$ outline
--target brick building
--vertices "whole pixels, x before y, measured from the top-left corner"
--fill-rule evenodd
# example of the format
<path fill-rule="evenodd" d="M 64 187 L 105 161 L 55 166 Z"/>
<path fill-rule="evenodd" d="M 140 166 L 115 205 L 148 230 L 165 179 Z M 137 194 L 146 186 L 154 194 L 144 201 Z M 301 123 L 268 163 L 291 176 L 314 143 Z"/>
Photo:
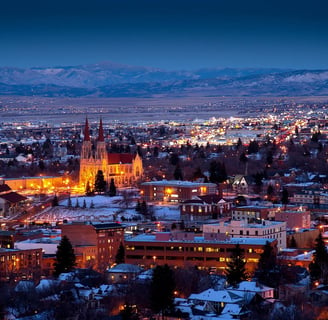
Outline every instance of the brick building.
<path fill-rule="evenodd" d="M 217 194 L 217 185 L 213 183 L 202 183 L 186 181 L 169 180 L 164 180 L 160 181 L 153 181 L 142 183 L 140 187 L 143 198 L 147 201 L 179 202 L 185 201 L 193 198 L 193 197 L 206 195 L 213 194 Z"/>
<path fill-rule="evenodd" d="M 280 250 L 286 247 L 286 222 L 280 221 L 275 221 L 263 220 L 259 223 L 248 223 L 247 220 L 233 220 L 229 222 L 223 222 L 212 224 L 203 224 L 203 234 L 212 233 L 219 233 L 226 234 L 232 237 L 243 238 L 254 238 L 277 239 L 277 248 Z"/>
<path fill-rule="evenodd" d="M 29 249 L 25 250 L 13 249 L 8 249 L 0 248 L 0 279 L 5 280 L 9 279 L 22 278 L 38 278 L 41 276 L 42 266 L 42 249 Z"/>
<path fill-rule="evenodd" d="M 98 270 L 104 270 L 114 263 L 116 254 L 121 243 L 124 244 L 124 229 L 125 227 L 117 223 L 102 223 L 80 222 L 73 222 L 62 225 L 62 236 L 66 235 L 72 244 L 75 252 L 78 257 L 78 264 L 84 267 L 93 267 Z"/>
<path fill-rule="evenodd" d="M 232 203 L 224 199 L 218 195 L 214 194 L 215 195 L 209 195 L 199 196 L 189 200 L 184 201 L 180 206 L 180 211 L 181 219 L 185 221 L 203 221 L 209 219 L 215 219 L 230 213 Z"/>
<path fill-rule="evenodd" d="M 311 227 L 311 216 L 310 211 L 303 207 L 300 207 L 296 210 L 279 210 L 275 212 L 275 220 L 282 221 L 286 221 L 287 225 L 287 229 L 292 229 L 296 230 L 301 229 L 307 229 Z"/>
<path fill-rule="evenodd" d="M 199 236 L 192 233 L 178 232 L 164 232 L 153 234 L 142 234 L 125 240 L 125 245 L 126 263 L 136 264 L 148 267 L 167 264 L 171 266 L 183 267 L 190 266 L 195 266 L 206 269 L 214 268 L 219 271 L 223 272 L 237 243 L 239 244 L 244 253 L 247 263 L 246 265 L 247 271 L 252 272 L 256 268 L 260 255 L 263 251 L 263 248 L 267 241 L 272 245 L 277 253 L 277 242 L 275 239 L 249 238 L 230 238 L 220 234 L 214 234 Z"/>

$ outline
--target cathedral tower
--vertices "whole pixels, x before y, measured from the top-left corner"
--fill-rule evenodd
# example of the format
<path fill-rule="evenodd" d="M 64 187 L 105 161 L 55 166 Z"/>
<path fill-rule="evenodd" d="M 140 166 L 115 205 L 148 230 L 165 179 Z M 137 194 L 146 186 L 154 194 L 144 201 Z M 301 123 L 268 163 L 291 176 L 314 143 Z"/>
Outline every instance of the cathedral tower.
<path fill-rule="evenodd" d="M 98 134 L 97 145 L 96 150 L 96 154 L 95 156 L 96 160 L 100 160 L 102 162 L 107 161 L 107 155 L 106 146 L 104 138 L 104 134 L 102 120 L 101 118 L 100 120 Z"/>
<path fill-rule="evenodd" d="M 84 131 L 84 137 L 82 145 L 81 160 L 84 159 L 90 159 L 92 156 L 92 146 L 90 138 L 89 128 L 88 119 L 86 118 L 85 126 Z"/>

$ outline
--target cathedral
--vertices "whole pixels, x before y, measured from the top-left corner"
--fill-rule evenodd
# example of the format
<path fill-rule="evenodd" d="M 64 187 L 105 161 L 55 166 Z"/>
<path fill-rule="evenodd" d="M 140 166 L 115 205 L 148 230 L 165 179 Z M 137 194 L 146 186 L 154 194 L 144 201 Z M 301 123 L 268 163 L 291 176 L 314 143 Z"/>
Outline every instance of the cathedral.
<path fill-rule="evenodd" d="M 93 145 L 90 136 L 88 119 L 86 119 L 84 134 L 80 159 L 80 164 L 79 183 L 81 187 L 85 188 L 89 182 L 90 187 L 93 188 L 98 170 L 102 170 L 108 186 L 113 178 L 116 187 L 130 187 L 141 178 L 143 171 L 142 158 L 136 153 L 135 155 L 127 153 L 109 153 L 107 150 L 104 135 L 102 120 L 100 120 L 98 135 L 95 147 Z"/>

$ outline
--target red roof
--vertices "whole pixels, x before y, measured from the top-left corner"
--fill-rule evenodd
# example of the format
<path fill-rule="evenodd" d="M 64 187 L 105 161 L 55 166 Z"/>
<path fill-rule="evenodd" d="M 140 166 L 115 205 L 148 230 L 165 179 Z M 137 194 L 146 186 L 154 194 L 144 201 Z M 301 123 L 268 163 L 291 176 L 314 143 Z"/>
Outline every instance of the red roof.
<path fill-rule="evenodd" d="M 125 153 L 108 153 L 108 164 L 127 164 L 132 163 L 132 162 L 134 158 L 135 157 L 131 154 Z"/>
<path fill-rule="evenodd" d="M 0 193 L 9 191 L 12 189 L 6 184 L 1 184 L 0 187 Z"/>
<path fill-rule="evenodd" d="M 84 141 L 90 141 L 90 137 L 89 128 L 88 119 L 86 118 L 84 133 Z"/>
<path fill-rule="evenodd" d="M 98 134 L 98 140 L 99 142 L 103 142 L 104 140 L 104 134 L 103 130 L 102 119 L 100 119 L 99 129 Z"/>
<path fill-rule="evenodd" d="M 18 203 L 18 202 L 26 200 L 27 198 L 15 192 L 11 192 L 6 194 L 0 195 L 0 199 L 1 198 L 11 203 Z"/>

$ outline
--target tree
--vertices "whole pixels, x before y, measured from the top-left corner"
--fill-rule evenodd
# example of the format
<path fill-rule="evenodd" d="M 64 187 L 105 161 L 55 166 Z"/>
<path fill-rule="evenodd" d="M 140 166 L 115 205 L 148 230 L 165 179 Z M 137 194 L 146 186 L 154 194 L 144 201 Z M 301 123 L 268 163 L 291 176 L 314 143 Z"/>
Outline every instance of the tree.
<path fill-rule="evenodd" d="M 261 284 L 276 288 L 279 284 L 279 269 L 277 263 L 276 256 L 276 252 L 270 243 L 267 241 L 263 248 L 263 252 L 261 253 L 256 272 L 255 271 L 255 276 Z"/>
<path fill-rule="evenodd" d="M 283 205 L 287 206 L 287 205 L 289 202 L 289 194 L 287 189 L 285 188 L 283 188 L 282 194 L 281 201 Z"/>
<path fill-rule="evenodd" d="M 76 198 L 75 208 L 79 208 L 80 207 L 79 202 L 79 198 Z"/>
<path fill-rule="evenodd" d="M 248 154 L 250 154 L 257 153 L 259 150 L 259 145 L 257 141 L 255 140 L 251 140 L 253 141 L 250 141 L 248 148 Z"/>
<path fill-rule="evenodd" d="M 238 138 L 238 139 L 236 146 L 237 150 L 238 149 L 242 146 L 242 142 L 241 138 Z"/>
<path fill-rule="evenodd" d="M 268 200 L 271 200 L 274 193 L 274 189 L 272 185 L 270 183 L 267 188 L 267 196 Z"/>
<path fill-rule="evenodd" d="M 54 265 L 55 269 L 54 271 L 54 275 L 57 276 L 62 273 L 65 272 L 69 272 L 73 270 L 76 264 L 76 259 L 73 247 L 67 236 L 63 236 L 61 240 L 61 241 L 57 247 L 56 257 Z"/>
<path fill-rule="evenodd" d="M 180 164 L 177 164 L 173 174 L 174 175 L 174 179 L 177 180 L 183 180 L 183 176 L 182 171 L 179 165 Z"/>
<path fill-rule="evenodd" d="M 72 202 L 70 194 L 69 194 L 67 206 L 70 208 L 72 207 Z"/>
<path fill-rule="evenodd" d="M 111 197 L 116 196 L 116 188 L 115 183 L 113 177 L 110 182 L 109 191 L 109 196 Z"/>
<path fill-rule="evenodd" d="M 59 204 L 58 198 L 57 195 L 55 195 L 52 201 L 52 207 L 58 206 Z"/>
<path fill-rule="evenodd" d="M 297 243 L 293 235 L 290 241 L 290 248 L 297 248 Z"/>
<path fill-rule="evenodd" d="M 166 312 L 173 307 L 173 303 L 175 284 L 173 271 L 169 268 L 167 264 L 163 266 L 158 266 L 154 269 L 153 276 L 151 284 L 151 308 L 156 314 L 161 312 L 163 316 Z"/>
<path fill-rule="evenodd" d="M 213 161 L 210 163 L 209 172 L 210 176 L 209 177 L 210 182 L 217 183 L 221 183 L 227 180 L 227 175 L 226 171 L 225 164 L 220 162 Z"/>
<path fill-rule="evenodd" d="M 83 199 L 83 203 L 82 208 L 84 208 L 85 210 L 86 206 L 86 201 L 87 200 Z"/>
<path fill-rule="evenodd" d="M 327 284 L 328 282 L 328 252 L 322 237 L 322 236 L 321 232 L 317 238 L 316 237 L 315 244 L 315 251 L 313 255 L 313 261 L 310 263 L 309 268 L 310 274 L 312 281 L 316 281 L 317 280 L 322 281 L 322 283 Z"/>
<path fill-rule="evenodd" d="M 106 182 L 104 178 L 103 172 L 102 170 L 98 170 L 97 175 L 96 173 L 95 182 L 94 184 L 95 190 L 98 194 L 99 193 L 105 192 L 106 188 Z"/>
<path fill-rule="evenodd" d="M 235 248 L 233 248 L 229 263 L 228 261 L 227 264 L 227 268 L 225 271 L 227 279 L 227 281 L 231 286 L 235 286 L 242 281 L 247 279 L 246 269 L 245 267 L 246 263 L 244 255 L 242 249 L 241 249 L 239 244 L 236 244 Z"/>
<path fill-rule="evenodd" d="M 121 242 L 115 257 L 115 263 L 117 264 L 124 263 L 125 261 L 125 250 L 123 245 L 122 242 Z"/>
<path fill-rule="evenodd" d="M 91 186 L 90 185 L 89 180 L 86 185 L 85 192 L 85 193 L 87 196 L 91 196 L 92 194 Z"/>

